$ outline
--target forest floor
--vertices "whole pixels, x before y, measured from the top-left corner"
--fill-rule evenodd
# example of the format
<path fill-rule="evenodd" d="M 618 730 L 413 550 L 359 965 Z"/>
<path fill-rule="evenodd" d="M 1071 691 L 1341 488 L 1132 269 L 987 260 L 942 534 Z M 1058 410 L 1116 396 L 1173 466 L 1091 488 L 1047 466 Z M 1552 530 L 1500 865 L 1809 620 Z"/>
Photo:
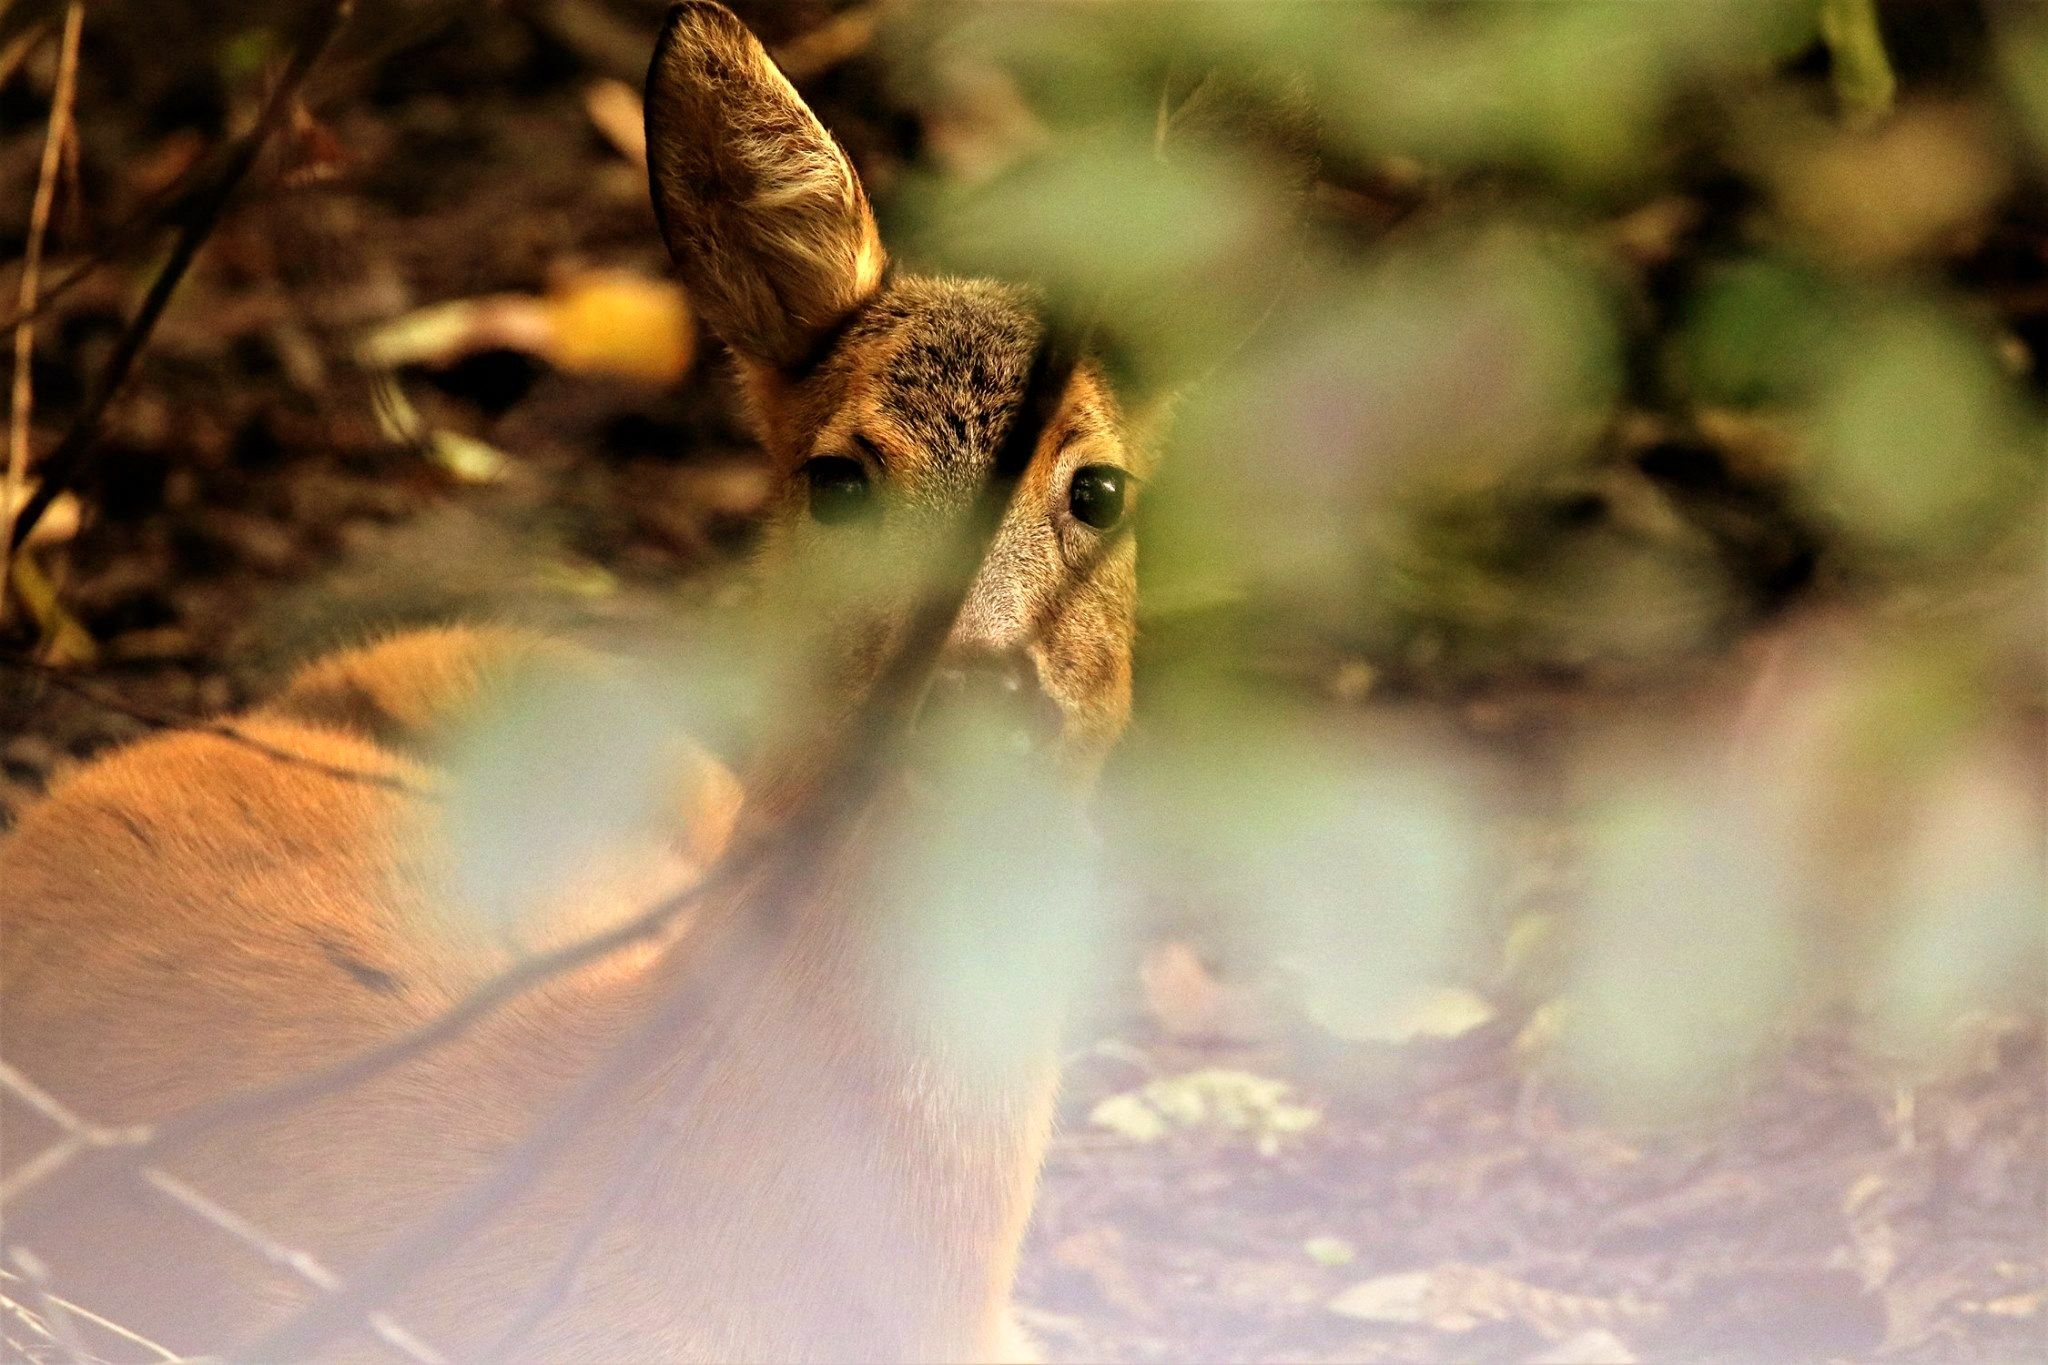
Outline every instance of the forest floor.
<path fill-rule="evenodd" d="M 1249 1006 L 1213 1029 L 1167 1028 L 1144 1002 L 1134 962 L 1076 1022 L 1057 1135 L 1020 1277 L 1026 1326 L 1054 1361 L 1798 1360 L 2011 1361 L 2048 1358 L 2048 1044 L 2039 1018 L 1992 1021 L 1950 1068 L 1910 1086 L 1844 1022 L 1805 1028 L 1747 1083 L 1687 1122 L 1622 1128 L 1522 1059 L 1511 1014 L 1450 1037 L 1381 1044 L 1340 1041 L 1243 986 Z M 324 117 L 332 182 L 254 194 L 223 222 L 113 417 L 83 524 L 60 548 L 62 600 L 97 648 L 64 682 L 0 667 L 0 829 L 65 766 L 166 720 L 216 715 L 262 695 L 291 660 L 366 630 L 456 613 L 605 626 L 697 592 L 741 549 L 764 486 L 720 384 L 593 377 L 498 347 L 399 377 L 424 422 L 497 452 L 488 472 L 391 436 L 364 381 L 334 360 L 334 338 L 433 302 L 509 292 L 535 298 L 596 267 L 660 279 L 662 263 L 640 175 L 592 122 L 588 63 L 514 26 L 482 18 L 392 68 Z M 79 104 L 92 165 L 128 160 L 127 182 L 94 184 L 107 220 L 178 172 L 204 140 L 178 124 L 178 92 L 152 78 L 119 102 L 120 51 Z M 1212 1070 L 1283 1082 L 1306 1119 L 1274 1133 L 1203 1122 L 1150 1134 L 1096 1122 L 1105 1100 Z M 38 443 L 60 433 L 134 290 L 118 270 L 74 290 L 38 353 Z M 812 96 L 862 157 L 888 156 L 889 125 L 857 96 L 874 78 L 855 61 L 811 82 Z M 0 172 L 11 205 L 37 150 L 28 134 L 6 140 Z"/>

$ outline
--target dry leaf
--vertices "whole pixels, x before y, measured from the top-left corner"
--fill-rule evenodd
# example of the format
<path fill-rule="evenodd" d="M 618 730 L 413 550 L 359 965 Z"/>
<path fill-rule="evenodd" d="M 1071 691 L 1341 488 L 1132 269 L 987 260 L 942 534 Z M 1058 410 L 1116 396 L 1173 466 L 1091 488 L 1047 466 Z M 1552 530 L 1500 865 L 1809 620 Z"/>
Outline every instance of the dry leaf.
<path fill-rule="evenodd" d="M 621 271 L 592 271 L 567 278 L 547 299 L 550 341 L 543 354 L 554 364 L 572 373 L 612 374 L 660 384 L 675 383 L 688 373 L 695 357 L 695 331 L 689 307 L 680 289 L 671 283 Z"/>
<path fill-rule="evenodd" d="M 2015 1319 L 2035 1317 L 2048 1303 L 2048 1288 L 2030 1293 L 2010 1295 L 1984 1302 L 1979 1309 L 1985 1315 Z"/>
<path fill-rule="evenodd" d="M 1400 1044 L 1425 1039 L 1445 1040 L 1460 1037 L 1495 1018 L 1495 1009 L 1474 992 L 1461 987 L 1429 987 L 1371 1015 L 1340 1020 L 1341 1026 L 1331 1030 L 1353 1040 Z M 1323 1018 L 1326 1027 L 1332 1027 L 1331 1019 Z"/>
<path fill-rule="evenodd" d="M 1099 1102 L 1090 1113 L 1090 1124 L 1115 1133 L 1131 1141 L 1145 1143 L 1156 1141 L 1166 1134 L 1168 1125 L 1160 1114 L 1136 1094 L 1122 1094 L 1109 1097 Z"/>
<path fill-rule="evenodd" d="M 1319 1110 L 1294 1100 L 1291 1086 L 1284 1081 L 1228 1068 L 1210 1068 L 1152 1081 L 1139 1090 L 1104 1099 L 1091 1112 L 1091 1122 L 1135 1141 L 1153 1142 L 1172 1129 L 1210 1128 L 1252 1135 L 1257 1150 L 1264 1156 L 1276 1155 L 1284 1139 L 1314 1126 L 1322 1118 Z"/>
<path fill-rule="evenodd" d="M 1527 1358 L 1526 1365 L 1636 1365 L 1638 1358 L 1625 1343 L 1608 1330 L 1601 1328 L 1591 1328 L 1576 1334 L 1561 1342 Z"/>
<path fill-rule="evenodd" d="M 26 539 L 27 547 L 41 547 L 66 542 L 75 536 L 80 526 L 80 504 L 72 493 L 60 493 L 51 502 Z M 18 496 L 11 501 L 16 508 L 25 506 L 33 496 L 38 486 L 34 479 L 24 479 L 20 485 Z M 12 517 L 8 509 L 9 501 L 4 483 L 0 483 L 0 526 L 12 525 Z"/>
<path fill-rule="evenodd" d="M 1597 1330 L 1609 1331 L 1621 1325 L 1659 1322 L 1667 1315 L 1664 1307 L 1625 1294 L 1611 1298 L 1572 1294 L 1545 1289 L 1483 1267 L 1449 1264 L 1427 1272 L 1404 1272 L 1361 1282 L 1330 1301 L 1330 1311 L 1365 1320 L 1427 1324 L 1441 1331 L 1464 1332 L 1485 1321 L 1519 1321 L 1554 1341 L 1564 1341 Z"/>
<path fill-rule="evenodd" d="M 536 355 L 569 373 L 621 376 L 658 384 L 674 383 L 688 373 L 696 355 L 695 326 L 685 297 L 675 284 L 619 270 L 592 270 L 567 275 L 545 296 L 507 294 L 444 302 L 413 311 L 374 330 L 360 349 L 365 365 L 385 370 L 408 364 L 444 366 L 481 351 L 503 349 Z"/>
<path fill-rule="evenodd" d="M 1334 1236 L 1320 1236 L 1307 1239 L 1303 1245 L 1304 1254 L 1317 1263 L 1326 1266 L 1336 1266 L 1348 1264 L 1355 1261 L 1357 1254 L 1355 1246 L 1347 1239 Z"/>
<path fill-rule="evenodd" d="M 1408 1324 L 1424 1323 L 1430 1320 L 1433 1274 L 1427 1271 L 1411 1271 L 1380 1276 L 1354 1284 L 1330 1300 L 1327 1306 L 1332 1313 L 1365 1321 Z"/>
<path fill-rule="evenodd" d="M 1219 1032 L 1229 1004 L 1228 993 L 1193 948 L 1184 941 L 1176 940 L 1148 947 L 1139 968 L 1144 997 L 1150 1013 L 1168 1035 L 1177 1038 L 1213 1036 Z"/>
<path fill-rule="evenodd" d="M 645 167 L 648 162 L 643 101 L 639 92 L 624 82 L 608 78 L 593 82 L 585 91 L 584 101 L 586 112 L 594 127 L 614 149 L 636 166 Z"/>

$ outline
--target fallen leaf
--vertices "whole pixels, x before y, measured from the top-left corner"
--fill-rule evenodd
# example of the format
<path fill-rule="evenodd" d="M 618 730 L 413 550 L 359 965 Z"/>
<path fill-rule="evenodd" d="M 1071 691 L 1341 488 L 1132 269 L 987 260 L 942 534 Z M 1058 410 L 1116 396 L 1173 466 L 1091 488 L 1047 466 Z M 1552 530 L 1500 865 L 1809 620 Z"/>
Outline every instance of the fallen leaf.
<path fill-rule="evenodd" d="M 76 497 L 69 493 L 59 493 L 52 500 L 26 539 L 27 547 L 37 548 L 69 541 L 77 534 L 81 520 L 80 506 Z M 0 525 L 12 526 L 11 501 L 13 509 L 25 506 L 36 493 L 37 481 L 25 478 L 19 485 L 18 496 L 9 500 L 4 482 L 0 482 Z"/>
<path fill-rule="evenodd" d="M 1211 1036 L 1217 1032 L 1226 1006 L 1225 990 L 1194 949 L 1184 941 L 1175 940 L 1154 945 L 1145 951 L 1139 971 L 1144 997 L 1150 1013 L 1168 1035 L 1179 1038 Z"/>
<path fill-rule="evenodd" d="M 639 92 L 623 81 L 608 78 L 596 81 L 586 88 L 584 99 L 585 110 L 593 125 L 609 144 L 631 163 L 643 167 L 648 163 L 643 102 Z"/>
<path fill-rule="evenodd" d="M 1090 1113 L 1091 1125 L 1111 1131 L 1131 1141 L 1142 1143 L 1154 1142 L 1165 1136 L 1168 1126 L 1164 1118 L 1136 1094 L 1122 1094 L 1109 1097 L 1099 1102 Z"/>
<path fill-rule="evenodd" d="M 680 289 L 670 283 L 624 271 L 591 271 L 566 278 L 546 299 L 552 336 L 544 355 L 561 369 L 576 373 L 613 374 L 660 384 L 673 383 L 687 374 L 695 358 L 695 332 L 690 310 Z"/>
<path fill-rule="evenodd" d="M 11 568 L 11 589 L 36 627 L 45 661 L 57 665 L 88 665 L 98 658 L 99 648 L 92 635 L 65 609 L 55 586 L 32 555 L 23 552 L 14 558 Z"/>
<path fill-rule="evenodd" d="M 2005 1296 L 1985 1302 L 1981 1306 L 1981 1312 L 1990 1316 L 2010 1318 L 2029 1318 L 2039 1313 L 2048 1301 L 2048 1288 L 2030 1293 Z"/>
<path fill-rule="evenodd" d="M 1495 1009 L 1473 991 L 1459 987 L 1430 987 L 1406 997 L 1389 1008 L 1367 1016 L 1349 1018 L 1331 1030 L 1353 1040 L 1402 1044 L 1424 1039 L 1443 1040 L 1458 1038 L 1495 1018 Z"/>
<path fill-rule="evenodd" d="M 1327 1306 L 1330 1312 L 1365 1321 L 1411 1324 L 1429 1321 L 1434 1275 L 1428 1271 L 1411 1271 L 1380 1276 L 1354 1284 L 1331 1299 Z"/>
<path fill-rule="evenodd" d="M 373 330 L 359 351 L 366 366 L 386 370 L 409 364 L 445 366 L 482 351 L 504 349 L 535 355 L 569 373 L 622 376 L 659 384 L 672 383 L 687 374 L 696 356 L 695 328 L 686 298 L 673 283 L 618 270 L 592 270 L 566 275 L 544 296 L 507 294 L 449 301 L 414 310 Z"/>
<path fill-rule="evenodd" d="M 1171 1129 L 1215 1128 L 1250 1135 L 1261 1155 L 1276 1155 L 1284 1138 L 1303 1132 L 1320 1121 L 1322 1111 L 1294 1100 L 1290 1084 L 1277 1079 L 1225 1068 L 1210 1068 L 1155 1080 L 1136 1091 L 1106 1098 L 1091 1111 L 1091 1122 L 1140 1142 L 1155 1141 Z"/>
<path fill-rule="evenodd" d="M 1527 1358 L 1526 1365 L 1635 1365 L 1639 1358 L 1614 1334 L 1602 1328 L 1591 1328 L 1576 1334 L 1561 1342 Z"/>
<path fill-rule="evenodd" d="M 407 365 L 446 366 L 483 350 L 506 349 L 539 355 L 549 346 L 549 324 L 541 299 L 525 295 L 496 295 L 441 302 L 410 311 L 377 327 L 364 339 L 358 354 L 367 368 L 388 370 Z"/>
<path fill-rule="evenodd" d="M 1346 1239 L 1334 1236 L 1319 1236 L 1307 1239 L 1303 1245 L 1303 1252 L 1313 1261 L 1324 1266 L 1339 1266 L 1355 1261 L 1357 1253 L 1353 1244 Z"/>
<path fill-rule="evenodd" d="M 474 483 L 490 483 L 502 481 L 507 473 L 509 460 L 502 452 L 486 443 L 453 431 L 442 429 L 433 432 L 429 438 L 430 454 L 433 460 L 465 482 Z"/>

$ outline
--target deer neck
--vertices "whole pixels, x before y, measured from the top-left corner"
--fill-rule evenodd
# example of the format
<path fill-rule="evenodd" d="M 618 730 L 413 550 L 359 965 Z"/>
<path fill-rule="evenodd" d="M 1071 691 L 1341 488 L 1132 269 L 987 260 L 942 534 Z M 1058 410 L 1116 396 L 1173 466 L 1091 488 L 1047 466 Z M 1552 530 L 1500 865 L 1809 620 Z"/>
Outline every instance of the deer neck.
<path fill-rule="evenodd" d="M 678 1131 L 646 1208 L 677 1207 L 677 1218 L 645 1231 L 641 1246 L 664 1245 L 680 1274 L 721 1289 L 722 1302 L 754 1306 L 772 1339 L 729 1342 L 730 1349 L 800 1358 L 843 1356 L 851 1344 L 882 1359 L 986 1357 L 1007 1298 L 1052 1117 L 1057 1012 L 1042 1000 L 1002 1021 L 977 1020 L 982 1043 L 964 1048 L 942 1018 L 919 1015 L 913 998 L 921 983 L 904 968 L 918 926 L 905 923 L 892 871 L 873 856 L 889 820 L 870 811 L 805 876 L 760 881 L 740 895 L 734 933 L 772 922 L 739 955 L 739 996 L 723 1030 L 658 1071 L 645 1095 Z M 652 981 L 650 996 L 704 985 L 675 979 L 693 969 L 686 953 Z M 729 1221 L 705 1227 L 706 1206 L 732 1210 Z M 771 914 L 748 897 L 784 896 Z"/>

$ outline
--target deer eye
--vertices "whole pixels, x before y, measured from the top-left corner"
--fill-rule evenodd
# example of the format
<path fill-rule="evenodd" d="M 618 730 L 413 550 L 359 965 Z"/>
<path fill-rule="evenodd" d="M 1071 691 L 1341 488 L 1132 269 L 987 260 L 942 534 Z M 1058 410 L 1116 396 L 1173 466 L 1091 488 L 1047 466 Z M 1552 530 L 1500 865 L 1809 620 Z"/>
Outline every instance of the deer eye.
<path fill-rule="evenodd" d="M 1110 529 L 1118 523 L 1124 514 L 1128 476 L 1122 469 L 1108 465 L 1090 465 L 1077 470 L 1071 480 L 1069 491 L 1069 507 L 1075 518 L 1085 524 L 1100 530 Z"/>
<path fill-rule="evenodd" d="M 842 456 L 821 456 L 806 461 L 798 471 L 805 482 L 809 514 L 816 522 L 828 525 L 844 524 L 862 516 L 869 510 L 871 502 L 871 485 L 866 470 L 857 460 Z"/>

